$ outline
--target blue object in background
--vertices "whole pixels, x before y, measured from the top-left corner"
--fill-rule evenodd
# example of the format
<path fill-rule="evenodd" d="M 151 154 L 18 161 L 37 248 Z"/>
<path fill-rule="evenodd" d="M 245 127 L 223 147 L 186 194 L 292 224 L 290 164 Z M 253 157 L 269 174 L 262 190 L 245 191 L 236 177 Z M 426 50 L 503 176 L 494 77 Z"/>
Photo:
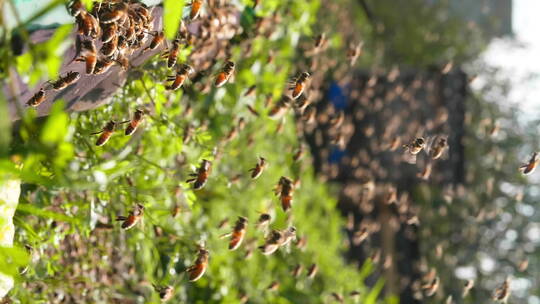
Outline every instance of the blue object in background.
<path fill-rule="evenodd" d="M 342 150 L 340 149 L 336 146 L 335 145 L 332 149 L 328 159 L 329 163 L 337 163 L 341 162 L 341 159 L 345 156 L 346 152 L 346 150 Z"/>
<path fill-rule="evenodd" d="M 345 93 L 345 89 L 341 87 L 335 82 L 333 82 L 330 87 L 327 94 L 328 98 L 337 110 L 343 110 L 347 107 L 348 101 L 348 99 Z"/>

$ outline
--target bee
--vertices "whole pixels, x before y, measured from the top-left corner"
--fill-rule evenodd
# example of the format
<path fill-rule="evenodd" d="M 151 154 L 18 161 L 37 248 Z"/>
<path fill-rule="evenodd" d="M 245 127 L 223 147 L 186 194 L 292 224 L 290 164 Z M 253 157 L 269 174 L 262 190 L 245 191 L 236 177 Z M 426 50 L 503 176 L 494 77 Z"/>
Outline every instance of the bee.
<path fill-rule="evenodd" d="M 296 151 L 293 155 L 293 161 L 297 162 L 297 161 L 301 160 L 304 155 L 304 147 L 302 144 Z"/>
<path fill-rule="evenodd" d="M 308 269 L 307 276 L 307 278 L 312 279 L 314 278 L 318 271 L 318 267 L 317 264 L 313 263 Z"/>
<path fill-rule="evenodd" d="M 345 115 L 343 111 L 341 111 L 337 116 L 330 120 L 330 124 L 332 128 L 338 128 L 343 124 L 345 117 Z"/>
<path fill-rule="evenodd" d="M 342 295 L 335 292 L 332 292 L 331 295 L 332 298 L 336 301 L 340 303 L 343 303 L 344 301 L 344 299 Z"/>
<path fill-rule="evenodd" d="M 201 8 L 202 8 L 203 2 L 202 0 L 194 0 L 191 2 L 190 19 L 190 20 L 194 20 L 199 16 Z"/>
<path fill-rule="evenodd" d="M 270 222 L 272 218 L 270 214 L 266 213 L 261 213 L 261 214 L 258 219 L 256 225 L 257 228 L 263 228 L 267 226 Z"/>
<path fill-rule="evenodd" d="M 273 281 L 266 289 L 269 291 L 277 291 L 279 289 L 280 285 L 281 284 L 277 281 Z"/>
<path fill-rule="evenodd" d="M 78 25 L 78 33 L 88 37 L 97 38 L 100 33 L 100 28 L 99 23 L 94 16 L 83 10 L 79 10 L 79 12 L 76 17 L 76 21 Z"/>
<path fill-rule="evenodd" d="M 101 41 L 104 43 L 106 43 L 112 40 L 114 38 L 113 37 L 117 36 L 118 28 L 117 24 L 116 23 L 112 23 L 106 26 L 105 26 L 102 34 Z"/>
<path fill-rule="evenodd" d="M 168 90 L 175 90 L 181 87 L 190 74 L 194 72 L 193 68 L 187 64 L 183 64 L 178 70 L 176 74 L 177 75 L 174 75 L 168 76 L 167 81 L 172 81 L 172 83 L 168 86 L 167 87 Z"/>
<path fill-rule="evenodd" d="M 440 280 L 438 276 L 436 276 L 428 283 L 421 286 L 423 287 L 421 287 L 424 291 L 427 297 L 431 296 L 435 294 L 439 286 L 440 282 Z"/>
<path fill-rule="evenodd" d="M 132 120 L 128 121 L 129 123 L 125 130 L 125 135 L 129 136 L 130 135 L 134 133 L 140 124 L 143 119 L 145 114 L 143 110 L 137 109 L 135 112 L 133 117 Z"/>
<path fill-rule="evenodd" d="M 103 146 L 110 138 L 115 130 L 117 124 L 116 122 L 111 120 L 105 126 L 102 131 L 91 133 L 91 135 L 94 135 L 101 134 L 98 138 L 96 142 L 96 146 Z"/>
<path fill-rule="evenodd" d="M 465 298 L 469 292 L 474 286 L 474 281 L 472 280 L 467 280 L 464 285 L 463 291 L 462 293 L 462 297 Z"/>
<path fill-rule="evenodd" d="M 172 43 L 170 50 L 166 53 L 167 57 L 167 68 L 171 68 L 176 64 L 178 56 L 180 49 L 181 42 L 180 38 L 176 38 Z"/>
<path fill-rule="evenodd" d="M 315 37 L 315 42 L 314 49 L 315 47 L 315 52 L 319 51 L 325 45 L 327 41 L 326 40 L 326 34 L 323 32 Z"/>
<path fill-rule="evenodd" d="M 301 264 L 297 264 L 293 269 L 291 273 L 294 278 L 295 276 L 295 278 L 299 276 L 300 276 L 300 275 L 303 270 L 303 266 Z"/>
<path fill-rule="evenodd" d="M 519 169 L 523 174 L 527 175 L 533 173 L 539 161 L 538 158 L 538 152 L 534 152 L 528 162 L 520 166 Z"/>
<path fill-rule="evenodd" d="M 227 61 L 224 65 L 220 73 L 216 76 L 214 84 L 216 87 L 220 87 L 224 85 L 229 79 L 234 71 L 235 67 L 235 63 L 232 61 Z"/>
<path fill-rule="evenodd" d="M 142 217 L 144 213 L 144 206 L 140 204 L 136 204 L 133 210 L 129 212 L 129 216 L 118 216 L 116 217 L 116 221 L 123 221 L 121 228 L 127 230 L 133 227 L 139 222 Z"/>
<path fill-rule="evenodd" d="M 169 300 L 173 297 L 174 293 L 174 288 L 171 286 L 158 286 L 153 284 L 153 286 L 156 292 L 158 292 L 160 299 L 163 302 L 165 302 Z"/>
<path fill-rule="evenodd" d="M 229 250 L 236 250 L 241 244 L 243 240 L 246 233 L 247 223 L 248 223 L 248 219 L 240 216 L 236 222 L 233 231 L 222 236 L 222 238 L 225 237 L 229 237 L 230 235 L 231 239 L 229 245 Z"/>
<path fill-rule="evenodd" d="M 292 204 L 292 199 L 294 188 L 293 181 L 290 179 L 286 177 L 282 176 L 279 181 L 278 184 L 275 189 L 275 195 L 279 195 L 283 210 L 287 211 L 291 208 Z"/>
<path fill-rule="evenodd" d="M 207 269 L 209 256 L 209 251 L 203 248 L 199 248 L 199 250 L 198 255 L 194 264 L 186 269 L 186 272 L 188 272 L 188 277 L 189 281 L 193 282 L 196 281 L 202 277 Z"/>
<path fill-rule="evenodd" d="M 283 246 L 288 245 L 296 236 L 296 229 L 293 225 L 287 229 L 283 231 L 277 230 L 272 230 L 262 246 L 259 246 L 259 248 L 264 255 L 270 255 L 274 253 L 278 249 Z"/>
<path fill-rule="evenodd" d="M 46 97 L 45 91 L 42 87 L 38 92 L 33 95 L 27 102 L 26 104 L 27 106 L 36 107 L 38 106 L 44 101 Z"/>
<path fill-rule="evenodd" d="M 118 48 L 118 43 L 119 39 L 117 35 L 114 35 L 108 42 L 104 43 L 103 44 L 100 50 L 103 55 L 107 57 L 114 55 Z"/>
<path fill-rule="evenodd" d="M 251 172 L 251 178 L 253 179 L 257 179 L 262 173 L 266 167 L 267 165 L 265 158 L 261 157 L 259 157 L 259 160 L 255 167 L 250 169 L 249 171 Z"/>
<path fill-rule="evenodd" d="M 509 279 L 506 279 L 501 285 L 494 290 L 492 297 L 493 300 L 500 302 L 506 303 L 507 300 L 510 295 L 510 284 Z"/>
<path fill-rule="evenodd" d="M 291 102 L 290 97 L 286 96 L 283 96 L 270 110 L 268 115 L 273 118 L 278 118 L 282 116 L 284 114 L 288 107 Z"/>
<path fill-rule="evenodd" d="M 69 11 L 71 16 L 76 17 L 83 11 L 84 11 L 84 4 L 79 0 L 75 0 L 77 1 L 73 1 L 69 7 Z"/>
<path fill-rule="evenodd" d="M 149 46 L 144 49 L 143 52 L 149 50 L 153 50 L 163 43 L 165 37 L 163 31 L 159 31 L 161 32 L 155 32 L 154 37 L 150 43 Z"/>
<path fill-rule="evenodd" d="M 316 120 L 316 114 L 317 114 L 315 106 L 308 106 L 305 110 L 302 115 L 302 119 L 307 123 L 305 124 L 313 124 Z"/>
<path fill-rule="evenodd" d="M 55 90 L 61 90 L 74 83 L 80 79 L 80 75 L 78 72 L 70 71 L 64 77 L 60 77 L 57 81 L 51 82 L 52 88 Z"/>
<path fill-rule="evenodd" d="M 84 49 L 82 53 L 82 56 L 74 60 L 79 61 L 84 61 L 85 63 L 86 69 L 86 73 L 89 74 L 93 74 L 95 68 L 97 63 L 97 53 L 95 45 L 93 41 L 83 41 L 82 45 Z"/>
<path fill-rule="evenodd" d="M 417 177 L 423 180 L 428 180 L 432 172 L 432 163 L 430 162 L 428 162 L 425 166 L 422 172 L 417 173 Z"/>
<path fill-rule="evenodd" d="M 434 139 L 432 144 L 429 150 L 429 154 L 431 158 L 435 160 L 441 157 L 448 146 L 447 139 L 442 137 L 438 137 Z"/>
<path fill-rule="evenodd" d="M 349 47 L 348 51 L 347 52 L 347 59 L 349 60 L 350 66 L 354 66 L 359 56 L 361 55 L 363 46 L 363 42 L 360 42 L 358 45 Z"/>
<path fill-rule="evenodd" d="M 250 113 L 257 117 L 261 116 L 260 115 L 259 112 L 250 105 L 246 105 L 247 109 L 251 112 Z"/>
<path fill-rule="evenodd" d="M 116 5 L 116 6 L 114 10 L 104 13 L 100 18 L 101 23 L 106 24 L 107 24 L 119 21 L 120 23 L 124 23 L 119 20 L 126 18 L 128 10 L 128 5 L 125 3 L 121 2 Z"/>
<path fill-rule="evenodd" d="M 291 90 L 292 90 L 291 96 L 293 100 L 298 98 L 304 92 L 306 85 L 307 80 L 312 76 L 307 72 L 304 72 L 299 75 L 299 76 L 294 78 L 291 82 L 289 88 Z"/>
<path fill-rule="evenodd" d="M 103 58 L 103 59 L 98 60 L 93 71 L 94 76 L 95 75 L 99 75 L 104 73 L 108 71 L 111 66 L 115 63 L 113 60 L 107 58 Z"/>
<path fill-rule="evenodd" d="M 201 164 L 196 173 L 191 173 L 190 176 L 194 177 L 189 179 L 185 182 L 189 183 L 193 183 L 193 189 L 196 190 L 203 188 L 206 183 L 211 170 L 211 165 L 213 164 L 209 161 L 203 159 Z"/>
<path fill-rule="evenodd" d="M 426 146 L 426 142 L 424 138 L 420 137 L 414 139 L 411 143 L 403 145 L 403 147 L 405 150 L 405 155 L 404 160 L 409 163 L 413 164 L 416 163 L 416 158 L 417 154 L 421 152 Z"/>
<path fill-rule="evenodd" d="M 243 95 L 244 97 L 253 96 L 256 90 L 256 85 L 252 85 L 252 86 L 248 88 L 248 89 L 244 95 Z"/>

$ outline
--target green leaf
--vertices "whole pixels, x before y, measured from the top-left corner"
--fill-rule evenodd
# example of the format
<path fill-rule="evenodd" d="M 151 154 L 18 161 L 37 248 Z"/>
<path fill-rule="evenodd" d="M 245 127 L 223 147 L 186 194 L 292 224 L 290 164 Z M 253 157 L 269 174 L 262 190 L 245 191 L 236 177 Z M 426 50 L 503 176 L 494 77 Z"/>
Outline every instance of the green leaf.
<path fill-rule="evenodd" d="M 27 265 L 29 261 L 29 256 L 28 252 L 24 249 L 19 247 L 0 247 L 0 272 L 12 276 L 16 276 L 19 272 L 19 268 Z"/>
<path fill-rule="evenodd" d="M 46 144 L 51 144 L 49 145 L 57 144 L 63 141 L 66 135 L 68 128 L 69 119 L 67 114 L 63 111 L 64 103 L 58 101 L 53 104 L 50 115 L 42 129 L 41 134 L 41 141 Z"/>
<path fill-rule="evenodd" d="M 166 38 L 171 40 L 175 38 L 179 27 L 182 16 L 183 9 L 185 4 L 185 0 L 164 0 L 163 19 L 164 17 L 164 29 Z"/>
<path fill-rule="evenodd" d="M 367 304 L 376 304 L 377 300 L 377 298 L 381 292 L 384 286 L 384 281 L 383 279 L 379 279 L 375 285 L 371 290 L 367 296 L 364 303 Z"/>

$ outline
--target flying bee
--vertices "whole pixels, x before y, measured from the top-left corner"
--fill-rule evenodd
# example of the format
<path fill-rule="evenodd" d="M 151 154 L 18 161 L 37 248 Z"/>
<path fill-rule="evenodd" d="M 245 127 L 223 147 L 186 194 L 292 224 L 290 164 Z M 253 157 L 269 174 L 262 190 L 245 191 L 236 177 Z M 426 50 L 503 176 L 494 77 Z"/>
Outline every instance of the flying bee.
<path fill-rule="evenodd" d="M 158 286 L 153 284 L 153 286 L 156 292 L 158 292 L 160 299 L 163 302 L 165 302 L 169 300 L 173 297 L 174 293 L 174 288 L 171 286 Z"/>
<path fill-rule="evenodd" d="M 282 176 L 279 181 L 278 184 L 275 189 L 275 195 L 279 195 L 283 210 L 287 211 L 291 208 L 292 204 L 292 199 L 294 188 L 293 181 L 290 179 L 284 176 Z"/>
<path fill-rule="evenodd" d="M 417 154 L 423 150 L 426 146 L 426 142 L 424 138 L 420 137 L 414 139 L 411 143 L 403 145 L 403 147 L 405 150 L 404 160 L 409 163 L 414 164 L 416 163 L 416 158 Z"/>
<path fill-rule="evenodd" d="M 98 60 L 93 71 L 94 76 L 95 75 L 99 75 L 104 73 L 108 71 L 111 66 L 116 62 L 108 58 L 103 58 L 99 60 Z"/>
<path fill-rule="evenodd" d="M 134 133 L 142 121 L 144 117 L 145 114 L 143 110 L 137 109 L 135 112 L 133 117 L 132 120 L 128 121 L 129 123 L 125 130 L 125 135 L 129 136 L 130 135 Z"/>
<path fill-rule="evenodd" d="M 214 84 L 216 87 L 220 87 L 224 85 L 229 79 L 234 71 L 235 67 L 235 63 L 232 61 L 227 61 L 224 65 L 220 73 L 216 76 Z"/>
<path fill-rule="evenodd" d="M 300 277 L 300 275 L 303 270 L 303 266 L 301 264 L 297 264 L 293 269 L 291 273 L 293 277 L 297 278 L 299 275 Z"/>
<path fill-rule="evenodd" d="M 45 99 L 46 98 L 45 91 L 42 87 L 38 92 L 33 95 L 27 102 L 26 104 L 27 106 L 36 107 L 40 105 Z"/>
<path fill-rule="evenodd" d="M 326 39 L 326 34 L 323 32 L 315 37 L 314 52 L 316 53 L 322 49 L 326 44 L 327 40 Z"/>
<path fill-rule="evenodd" d="M 363 46 L 363 42 L 361 42 L 355 46 L 350 46 L 347 52 L 347 59 L 349 60 L 350 66 L 354 66 L 359 56 L 361 55 Z"/>
<path fill-rule="evenodd" d="M 244 94 L 243 96 L 246 97 L 253 96 L 255 93 L 256 89 L 256 85 L 252 85 L 252 86 L 248 88 L 248 89 Z"/>
<path fill-rule="evenodd" d="M 193 265 L 187 268 L 186 271 L 188 274 L 189 281 L 193 282 L 196 281 L 201 278 L 204 274 L 206 270 L 208 265 L 209 253 L 206 249 L 202 248 L 199 248 L 198 256 L 197 256 L 196 260 Z"/>
<path fill-rule="evenodd" d="M 189 183 L 193 183 L 193 189 L 196 190 L 203 188 L 206 183 L 210 173 L 212 164 L 210 161 L 206 160 L 203 159 L 201 164 L 196 173 L 191 173 L 190 176 L 194 177 L 189 179 L 185 182 Z"/>
<path fill-rule="evenodd" d="M 312 76 L 307 72 L 303 72 L 297 77 L 293 78 L 293 79 L 290 83 L 289 89 L 292 91 L 291 96 L 293 100 L 298 98 L 304 91 L 306 86 L 307 80 Z"/>
<path fill-rule="evenodd" d="M 258 111 L 250 105 L 246 105 L 246 106 L 250 113 L 257 117 L 261 116 L 260 115 Z"/>
<path fill-rule="evenodd" d="M 248 219 L 240 216 L 236 222 L 232 232 L 221 236 L 222 238 L 231 236 L 231 239 L 229 243 L 229 250 L 236 250 L 241 244 L 243 240 L 246 233 L 247 223 L 248 223 Z"/>
<path fill-rule="evenodd" d="M 57 81 L 51 82 L 52 88 L 57 91 L 61 90 L 74 83 L 80 79 L 80 75 L 78 72 L 70 71 L 64 77 L 60 77 Z"/>
<path fill-rule="evenodd" d="M 305 110 L 302 115 L 302 119 L 307 123 L 305 124 L 311 124 L 315 123 L 316 119 L 316 114 L 317 114 L 315 106 L 308 106 Z"/>
<path fill-rule="evenodd" d="M 528 162 L 520 166 L 519 169 L 523 174 L 527 175 L 533 173 L 538 164 L 539 161 L 538 156 L 538 152 L 534 152 Z"/>
<path fill-rule="evenodd" d="M 294 162 L 301 160 L 304 154 L 304 147 L 302 144 L 295 152 L 293 155 L 293 158 L 292 158 Z"/>
<path fill-rule="evenodd" d="M 272 219 L 270 214 L 266 213 L 261 213 L 261 214 L 258 219 L 256 224 L 256 228 L 262 228 L 264 229 L 270 223 L 271 219 Z"/>
<path fill-rule="evenodd" d="M 474 281 L 472 280 L 467 280 L 464 285 L 462 295 L 463 298 L 465 298 L 469 292 L 474 286 Z"/>
<path fill-rule="evenodd" d="M 281 284 L 277 281 L 273 281 L 266 289 L 266 290 L 271 291 L 277 291 L 279 289 L 280 285 Z"/>
<path fill-rule="evenodd" d="M 431 158 L 435 160 L 441 157 L 447 148 L 448 146 L 447 139 L 442 137 L 436 137 L 433 141 L 429 149 L 429 154 Z"/>
<path fill-rule="evenodd" d="M 492 297 L 493 300 L 500 302 L 506 303 L 507 300 L 510 295 L 511 290 L 510 289 L 510 284 L 509 279 L 506 279 L 501 285 L 494 290 Z"/>
<path fill-rule="evenodd" d="M 253 179 L 257 179 L 262 173 L 266 167 L 267 165 L 265 158 L 261 157 L 259 157 L 259 160 L 255 167 L 250 169 L 249 171 L 251 172 L 251 178 Z"/>
<path fill-rule="evenodd" d="M 126 3 L 120 2 L 114 8 L 114 9 L 101 15 L 100 19 L 101 23 L 106 24 L 115 22 L 119 21 L 120 23 L 124 23 L 119 20 L 126 18 L 128 10 L 128 6 Z"/>
<path fill-rule="evenodd" d="M 191 20 L 195 20 L 199 15 L 203 4 L 203 0 L 194 0 L 191 2 L 190 19 Z"/>
<path fill-rule="evenodd" d="M 317 264 L 313 264 L 308 268 L 307 277 L 307 278 L 312 279 L 314 278 L 318 271 L 318 268 Z"/>
<path fill-rule="evenodd" d="M 194 71 L 192 67 L 186 64 L 183 64 L 178 70 L 176 74 L 177 75 L 174 75 L 168 76 L 167 81 L 173 81 L 170 85 L 166 87 L 169 90 L 175 90 L 181 87 L 185 81 Z"/>
<path fill-rule="evenodd" d="M 102 131 L 91 133 L 91 135 L 94 135 L 101 134 L 98 138 L 96 142 L 96 146 L 103 146 L 110 138 L 115 130 L 117 124 L 116 122 L 111 120 L 105 126 Z"/>
<path fill-rule="evenodd" d="M 333 128 L 338 128 L 343 124 L 345 117 L 345 115 L 343 111 L 339 111 L 341 112 L 335 117 L 330 120 L 330 126 Z"/>
<path fill-rule="evenodd" d="M 118 216 L 116 217 L 116 221 L 123 221 L 121 228 L 127 230 L 133 227 L 139 222 L 142 217 L 144 213 L 144 206 L 140 204 L 136 204 L 132 211 L 130 211 L 128 216 Z"/>
<path fill-rule="evenodd" d="M 181 41 L 180 38 L 176 38 L 172 43 L 172 45 L 170 49 L 164 54 L 166 56 L 167 60 L 167 68 L 171 68 L 176 64 L 179 52 L 180 52 Z"/>
<path fill-rule="evenodd" d="M 290 97 L 284 95 L 270 110 L 268 114 L 271 118 L 275 118 L 275 119 L 279 118 L 284 114 L 291 102 L 291 101 Z"/>
<path fill-rule="evenodd" d="M 283 231 L 277 230 L 272 230 L 265 240 L 265 243 L 261 246 L 258 247 L 264 255 L 270 255 L 278 249 L 283 246 L 287 246 L 296 236 L 296 227 L 292 226 Z"/>
<path fill-rule="evenodd" d="M 310 99 L 304 96 L 306 95 L 301 95 L 296 101 L 294 105 L 298 112 L 302 114 L 303 114 L 305 110 L 311 103 Z"/>
<path fill-rule="evenodd" d="M 432 281 L 428 282 L 430 283 L 425 284 L 421 287 L 424 291 L 424 292 L 428 297 L 434 295 L 436 292 L 439 286 L 440 282 L 440 280 L 438 276 L 435 276 Z"/>
<path fill-rule="evenodd" d="M 163 43 L 165 37 L 163 31 L 153 33 L 154 37 L 150 43 L 148 47 L 147 47 L 142 51 L 144 52 L 148 50 L 153 50 L 155 49 Z"/>
<path fill-rule="evenodd" d="M 331 295 L 332 298 L 336 301 L 340 303 L 343 303 L 344 301 L 344 299 L 342 295 L 335 292 L 332 292 Z"/>

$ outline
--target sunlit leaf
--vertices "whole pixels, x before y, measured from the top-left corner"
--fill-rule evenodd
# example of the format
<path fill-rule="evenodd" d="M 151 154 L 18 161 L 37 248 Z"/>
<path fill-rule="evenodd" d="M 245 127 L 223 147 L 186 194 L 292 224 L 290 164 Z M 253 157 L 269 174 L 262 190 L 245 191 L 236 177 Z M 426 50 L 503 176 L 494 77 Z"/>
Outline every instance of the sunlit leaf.
<path fill-rule="evenodd" d="M 185 4 L 185 0 L 163 0 L 163 7 L 164 15 L 163 13 L 164 22 L 164 28 L 166 37 L 171 40 L 175 38 L 179 27 L 182 16 L 183 10 Z"/>

